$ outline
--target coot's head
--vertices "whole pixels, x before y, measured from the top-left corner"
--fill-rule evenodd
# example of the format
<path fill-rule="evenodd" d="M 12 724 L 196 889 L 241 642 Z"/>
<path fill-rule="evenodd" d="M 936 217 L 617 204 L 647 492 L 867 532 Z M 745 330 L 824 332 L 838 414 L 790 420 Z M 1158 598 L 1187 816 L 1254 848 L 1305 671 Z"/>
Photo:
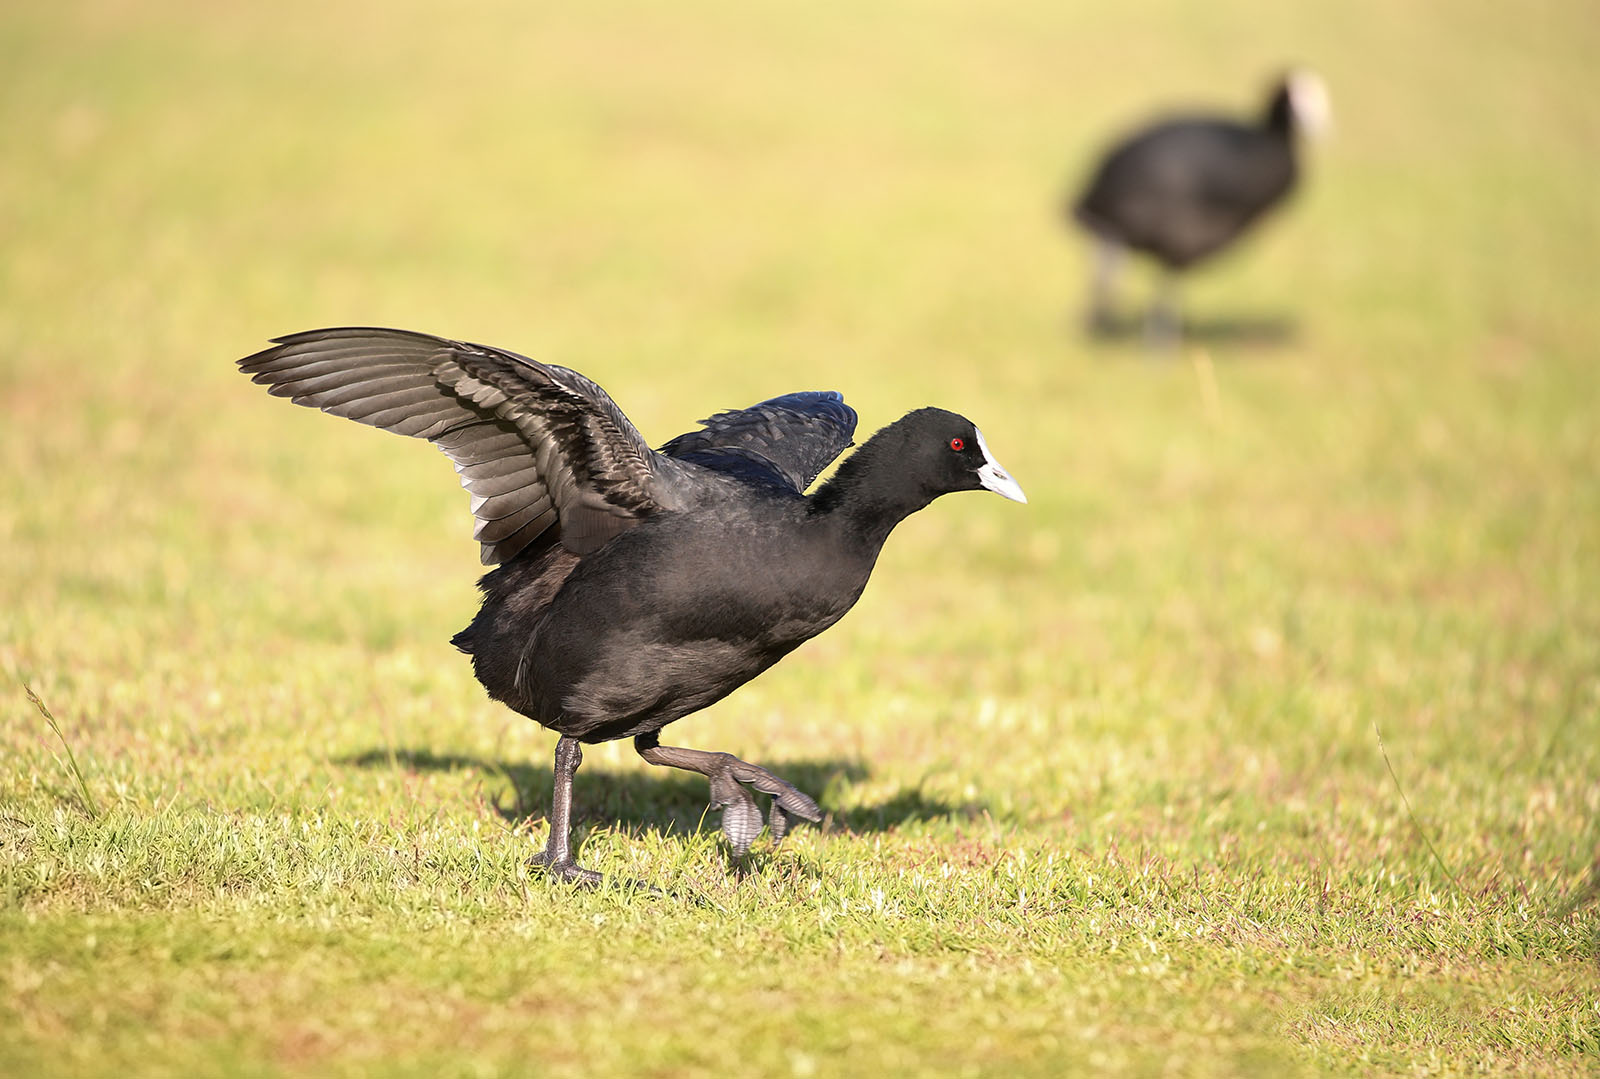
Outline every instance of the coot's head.
<path fill-rule="evenodd" d="M 1269 125 L 1310 138 L 1317 138 L 1327 133 L 1332 123 L 1331 108 L 1326 84 L 1318 75 L 1307 69 L 1302 68 L 1289 71 L 1275 88 L 1269 111 Z"/>
<path fill-rule="evenodd" d="M 905 466 L 934 495 L 967 490 L 987 489 L 1019 503 L 1026 503 L 1027 499 L 1020 486 L 996 460 L 989 450 L 982 434 L 971 421 L 960 415 L 939 408 L 923 408 L 907 415 L 899 426 L 905 439 L 903 450 Z"/>

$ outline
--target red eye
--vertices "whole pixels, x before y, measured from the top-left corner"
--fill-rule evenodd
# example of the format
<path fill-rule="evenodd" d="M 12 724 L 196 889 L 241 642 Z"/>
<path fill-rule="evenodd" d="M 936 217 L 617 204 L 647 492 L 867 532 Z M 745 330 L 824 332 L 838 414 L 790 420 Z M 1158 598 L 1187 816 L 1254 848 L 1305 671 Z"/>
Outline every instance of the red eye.
<path fill-rule="evenodd" d="M 956 437 L 951 439 L 949 444 L 952 451 L 961 451 L 964 447 L 964 440 L 959 437 Z"/>

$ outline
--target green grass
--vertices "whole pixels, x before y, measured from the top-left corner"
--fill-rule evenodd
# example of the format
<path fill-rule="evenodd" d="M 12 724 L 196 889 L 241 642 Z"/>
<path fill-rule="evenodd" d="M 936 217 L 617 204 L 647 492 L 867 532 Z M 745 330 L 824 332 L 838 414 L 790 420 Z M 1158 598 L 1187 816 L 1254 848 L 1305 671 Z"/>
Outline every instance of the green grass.
<path fill-rule="evenodd" d="M 1600 1051 L 1600 313 L 1594 302 L 1600 26 L 1584 3 L 1119 6 L 919 4 L 254 5 L 74 0 L 0 11 L 0 861 L 0 1075 L 499 1075 L 1593 1074 Z M 552 736 L 488 701 L 447 639 L 474 611 L 477 565 L 465 500 L 436 451 L 270 400 L 231 367 L 275 333 L 338 323 L 396 324 L 506 345 L 593 375 L 657 443 L 711 410 L 798 388 L 840 388 L 872 429 L 929 402 L 973 416 L 1032 502 L 952 496 L 900 527 L 858 609 L 768 675 L 674 729 L 674 739 L 758 760 L 817 795 L 829 817 L 732 872 L 697 784 L 644 767 L 626 745 L 594 747 L 577 779 L 579 833 L 588 865 L 669 887 L 676 899 L 553 887 L 523 864 L 544 837 Z M 1107 136 L 1166 100 L 1252 107 L 1268 74 L 1293 59 L 1328 77 L 1339 123 L 1296 207 L 1188 289 L 1196 315 L 1294 316 L 1297 333 L 1275 346 L 1215 342 L 1166 362 L 1069 334 L 1086 266 L 1053 218 L 1060 191 Z"/>

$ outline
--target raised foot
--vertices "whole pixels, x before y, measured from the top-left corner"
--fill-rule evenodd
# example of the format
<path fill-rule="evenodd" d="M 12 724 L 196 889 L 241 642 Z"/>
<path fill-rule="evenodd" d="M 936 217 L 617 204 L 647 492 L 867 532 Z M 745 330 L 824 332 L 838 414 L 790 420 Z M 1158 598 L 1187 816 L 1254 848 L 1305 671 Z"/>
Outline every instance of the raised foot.
<path fill-rule="evenodd" d="M 817 823 L 823 815 L 814 800 L 794 786 L 765 770 L 727 754 L 721 754 L 719 766 L 709 775 L 712 807 L 722 808 L 721 831 L 737 856 L 742 856 L 758 836 L 762 827 L 761 815 L 746 785 L 772 797 L 768 823 L 775 843 L 780 842 L 786 834 L 794 816 Z"/>

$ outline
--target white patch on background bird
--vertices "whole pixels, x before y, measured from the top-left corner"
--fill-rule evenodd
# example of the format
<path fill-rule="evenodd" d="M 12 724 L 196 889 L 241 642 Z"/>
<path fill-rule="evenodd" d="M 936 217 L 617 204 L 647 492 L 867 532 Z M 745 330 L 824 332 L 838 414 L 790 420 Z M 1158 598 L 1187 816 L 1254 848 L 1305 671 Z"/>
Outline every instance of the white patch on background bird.
<path fill-rule="evenodd" d="M 1299 69 L 1290 74 L 1287 81 L 1291 107 L 1297 128 L 1309 137 L 1318 138 L 1328 134 L 1332 125 L 1332 115 L 1329 95 L 1324 81 L 1311 70 Z"/>

